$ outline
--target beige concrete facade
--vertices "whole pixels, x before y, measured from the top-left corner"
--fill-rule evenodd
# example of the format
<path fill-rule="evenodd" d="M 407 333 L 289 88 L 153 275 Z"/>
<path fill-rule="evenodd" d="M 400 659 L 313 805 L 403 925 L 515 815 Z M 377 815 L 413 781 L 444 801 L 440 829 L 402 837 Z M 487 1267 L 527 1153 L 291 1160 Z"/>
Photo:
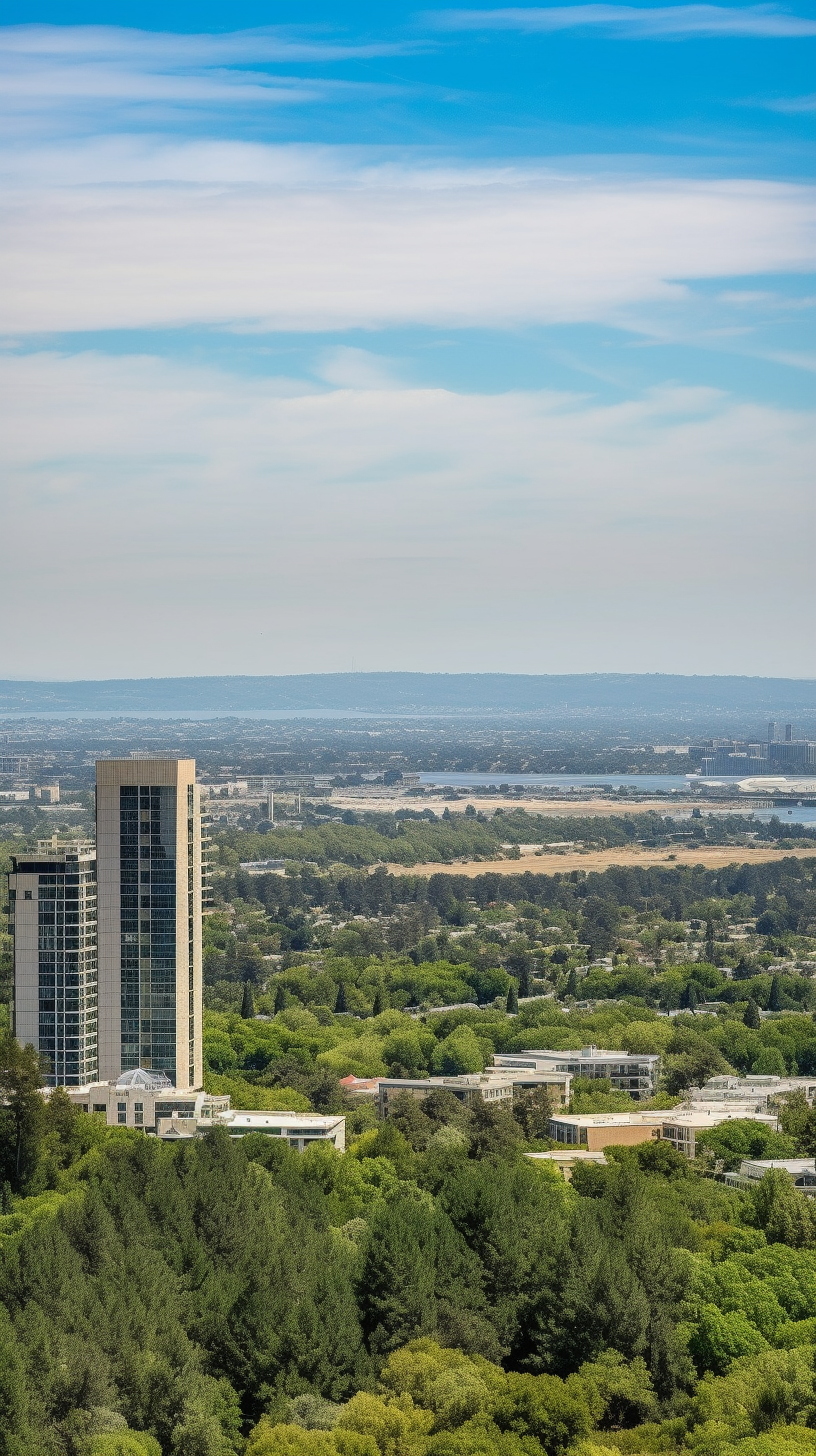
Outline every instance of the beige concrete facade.
<path fill-rule="evenodd" d="M 166 1073 L 177 1088 L 200 1087 L 203 1077 L 202 1046 L 202 906 L 201 807 L 193 760 L 135 758 L 97 762 L 97 816 L 99 1003 L 99 1079 L 104 1082 L 138 1066 Z"/>

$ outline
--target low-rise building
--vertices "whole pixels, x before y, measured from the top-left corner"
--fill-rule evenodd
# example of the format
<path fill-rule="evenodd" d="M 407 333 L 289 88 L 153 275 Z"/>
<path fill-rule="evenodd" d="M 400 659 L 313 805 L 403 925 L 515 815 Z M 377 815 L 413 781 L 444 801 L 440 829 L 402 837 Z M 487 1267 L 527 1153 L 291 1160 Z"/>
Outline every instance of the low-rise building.
<path fill-rule="evenodd" d="M 558 1143 L 568 1147 L 583 1147 L 591 1151 L 600 1151 L 609 1145 L 631 1146 L 660 1137 L 661 1122 L 666 1113 L 658 1112 L 642 1112 L 632 1111 L 585 1114 L 558 1113 L 549 1119 L 548 1136 Z"/>
<path fill-rule="evenodd" d="M 816 1162 L 813 1158 L 769 1160 L 742 1160 L 738 1172 L 725 1172 L 724 1181 L 731 1186 L 748 1188 L 755 1187 L 769 1170 L 779 1170 L 788 1174 L 799 1191 L 811 1197 L 816 1197 Z"/>
<path fill-rule="evenodd" d="M 184 1090 L 176 1088 L 165 1074 L 151 1072 L 140 1068 L 124 1073 L 117 1079 L 64 1089 L 70 1100 L 84 1112 L 104 1114 L 108 1125 L 133 1127 L 154 1133 L 161 1118 L 206 1121 L 208 1126 L 220 1114 L 229 1110 L 230 1100 L 228 1096 L 217 1096 L 201 1090 Z"/>
<path fill-rule="evenodd" d="M 685 1104 L 668 1111 L 633 1109 L 629 1111 L 587 1114 L 559 1113 L 549 1119 L 548 1135 L 557 1142 L 569 1147 L 584 1147 L 593 1152 L 609 1146 L 631 1146 L 658 1138 L 666 1140 L 689 1158 L 695 1158 L 697 1150 L 696 1140 L 699 1133 L 731 1120 L 749 1118 L 776 1129 L 778 1121 L 774 1113 L 757 1112 L 752 1106 L 734 1104 L 701 1106 Z"/>
<path fill-rule="evenodd" d="M 203 1136 L 214 1127 L 222 1127 L 231 1139 L 237 1139 L 253 1133 L 287 1141 L 290 1148 L 300 1152 L 315 1143 L 328 1144 L 340 1152 L 345 1151 L 345 1120 L 344 1116 L 296 1112 L 248 1111 L 227 1109 L 210 1118 L 164 1117 L 158 1120 L 156 1130 L 158 1137 L 168 1141 Z"/>
<path fill-rule="evenodd" d="M 542 1070 L 538 1071 L 519 1068 L 509 1068 L 496 1065 L 494 1056 L 494 1065 L 485 1069 L 484 1076 L 497 1078 L 503 1081 L 510 1080 L 516 1093 L 534 1091 L 544 1087 L 551 1091 L 558 1105 L 562 1107 L 569 1103 L 572 1078 L 571 1073 L 554 1070 Z"/>
<path fill-rule="evenodd" d="M 538 1072 L 550 1071 L 568 1073 L 573 1077 L 608 1080 L 615 1089 L 627 1091 L 635 1100 L 648 1100 L 656 1093 L 661 1058 L 655 1054 L 632 1054 L 621 1051 L 601 1049 L 594 1045 L 589 1045 L 577 1050 L 564 1051 L 540 1049 L 532 1049 L 521 1052 L 495 1054 L 494 1063 L 500 1069 L 526 1069 Z"/>
<path fill-rule="evenodd" d="M 794 1076 L 787 1077 L 752 1074 L 747 1076 L 721 1075 L 710 1078 L 703 1086 L 689 1089 L 687 1098 L 694 1103 L 715 1102 L 719 1103 L 738 1102 L 743 1104 L 754 1103 L 758 1111 L 765 1111 L 778 1099 L 801 1090 L 811 1106 L 816 1096 L 816 1077 Z"/>
<path fill-rule="evenodd" d="M 559 1169 L 567 1182 L 571 1181 L 573 1171 L 576 1165 L 589 1162 L 598 1165 L 605 1165 L 606 1161 L 603 1151 L 590 1151 L 586 1149 L 572 1148 L 543 1152 L 530 1152 L 525 1155 L 531 1160 L 548 1162 Z"/>
<path fill-rule="evenodd" d="M 380 1116 L 387 1117 L 395 1099 L 399 1096 L 406 1094 L 421 1102 L 434 1090 L 447 1090 L 467 1107 L 477 1101 L 483 1101 L 491 1105 L 512 1102 L 514 1090 L 512 1081 L 482 1074 L 464 1074 L 457 1076 L 442 1076 L 423 1079 L 380 1079 L 378 1095 Z"/>
<path fill-rule="evenodd" d="M 758 1112 L 751 1107 L 734 1103 L 726 1106 L 702 1105 L 696 1104 L 679 1108 L 669 1113 L 664 1113 L 660 1136 L 692 1160 L 697 1155 L 697 1138 L 699 1134 L 730 1120 L 747 1119 L 762 1123 L 774 1131 L 779 1125 L 774 1113 Z"/>

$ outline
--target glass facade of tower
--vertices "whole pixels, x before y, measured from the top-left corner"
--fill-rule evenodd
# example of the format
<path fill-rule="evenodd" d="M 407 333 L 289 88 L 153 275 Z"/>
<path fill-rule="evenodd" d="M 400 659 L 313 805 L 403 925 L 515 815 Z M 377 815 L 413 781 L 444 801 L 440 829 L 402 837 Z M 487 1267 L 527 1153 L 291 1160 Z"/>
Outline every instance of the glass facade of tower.
<path fill-rule="evenodd" d="M 93 851 L 77 845 L 60 851 L 42 849 L 38 856 L 14 857 L 9 882 L 11 922 L 14 935 L 14 1029 L 21 1042 L 33 1044 L 48 1061 L 44 1079 L 51 1086 L 77 1086 L 95 1079 L 98 1069 L 97 902 L 96 858 Z"/>
<path fill-rule="evenodd" d="M 177 967 L 176 922 L 176 835 L 177 789 L 173 786 L 121 785 L 120 790 L 121 1034 L 121 1071 L 141 1068 L 167 1073 L 175 1083 L 178 1052 L 187 1060 L 188 1047 L 177 1048 L 176 994 L 178 973 L 186 976 L 188 966 Z"/>

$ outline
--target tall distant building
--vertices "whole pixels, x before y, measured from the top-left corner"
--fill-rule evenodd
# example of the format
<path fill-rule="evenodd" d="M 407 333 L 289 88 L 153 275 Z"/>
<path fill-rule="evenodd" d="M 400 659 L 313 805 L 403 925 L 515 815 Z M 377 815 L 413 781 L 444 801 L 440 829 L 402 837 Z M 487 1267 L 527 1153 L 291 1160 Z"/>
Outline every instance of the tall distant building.
<path fill-rule="evenodd" d="M 49 1085 L 79 1086 L 95 1080 L 98 1074 L 98 1032 L 97 903 L 96 852 L 93 846 L 77 843 L 60 845 L 54 840 L 40 842 L 35 853 L 12 856 L 12 870 L 9 876 L 10 922 L 14 938 L 14 979 L 13 1030 L 22 1045 L 31 1044 L 48 1058 L 50 1069 L 44 1078 Z"/>
<path fill-rule="evenodd" d="M 166 1074 L 175 1086 L 186 1089 L 202 1085 L 202 878 L 200 801 L 193 760 L 135 758 L 97 762 L 97 847 L 99 915 L 99 1079 L 105 1081 L 137 1068 Z"/>

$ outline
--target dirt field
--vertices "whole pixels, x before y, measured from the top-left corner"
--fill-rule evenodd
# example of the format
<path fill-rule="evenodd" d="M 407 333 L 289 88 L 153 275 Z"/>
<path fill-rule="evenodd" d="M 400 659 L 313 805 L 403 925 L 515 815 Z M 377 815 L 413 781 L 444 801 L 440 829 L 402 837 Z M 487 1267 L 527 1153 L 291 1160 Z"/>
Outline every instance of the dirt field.
<path fill-rule="evenodd" d="M 686 818 L 694 807 L 705 813 L 751 813 L 751 802 L 737 805 L 720 802 L 705 802 L 682 795 L 631 802 L 627 800 L 622 802 L 613 798 L 582 799 L 576 795 L 574 799 L 551 799 L 516 796 L 471 797 L 455 801 L 447 801 L 440 797 L 417 799 L 368 794 L 364 797 L 356 797 L 349 793 L 334 791 L 331 800 L 332 809 L 390 813 L 406 809 L 422 810 L 430 807 L 437 816 L 441 816 L 445 808 L 462 814 L 467 804 L 471 804 L 478 812 L 494 813 L 500 807 L 504 812 L 521 808 L 532 814 L 559 817 L 585 816 L 592 817 L 626 814 L 640 814 L 652 811 Z"/>
<path fill-rule="evenodd" d="M 693 864 L 712 869 L 735 863 L 760 863 L 791 857 L 816 858 L 814 848 L 786 850 L 769 848 L 713 847 L 647 850 L 649 849 L 611 849 L 591 852 L 569 851 L 558 853 L 523 853 L 520 860 L 502 860 L 448 864 L 429 863 L 408 867 L 390 863 L 384 867 L 395 875 L 416 874 L 427 876 L 440 873 L 475 877 L 484 873 L 516 874 L 527 871 L 548 874 L 573 870 L 602 871 L 616 865 L 648 867 Z"/>

